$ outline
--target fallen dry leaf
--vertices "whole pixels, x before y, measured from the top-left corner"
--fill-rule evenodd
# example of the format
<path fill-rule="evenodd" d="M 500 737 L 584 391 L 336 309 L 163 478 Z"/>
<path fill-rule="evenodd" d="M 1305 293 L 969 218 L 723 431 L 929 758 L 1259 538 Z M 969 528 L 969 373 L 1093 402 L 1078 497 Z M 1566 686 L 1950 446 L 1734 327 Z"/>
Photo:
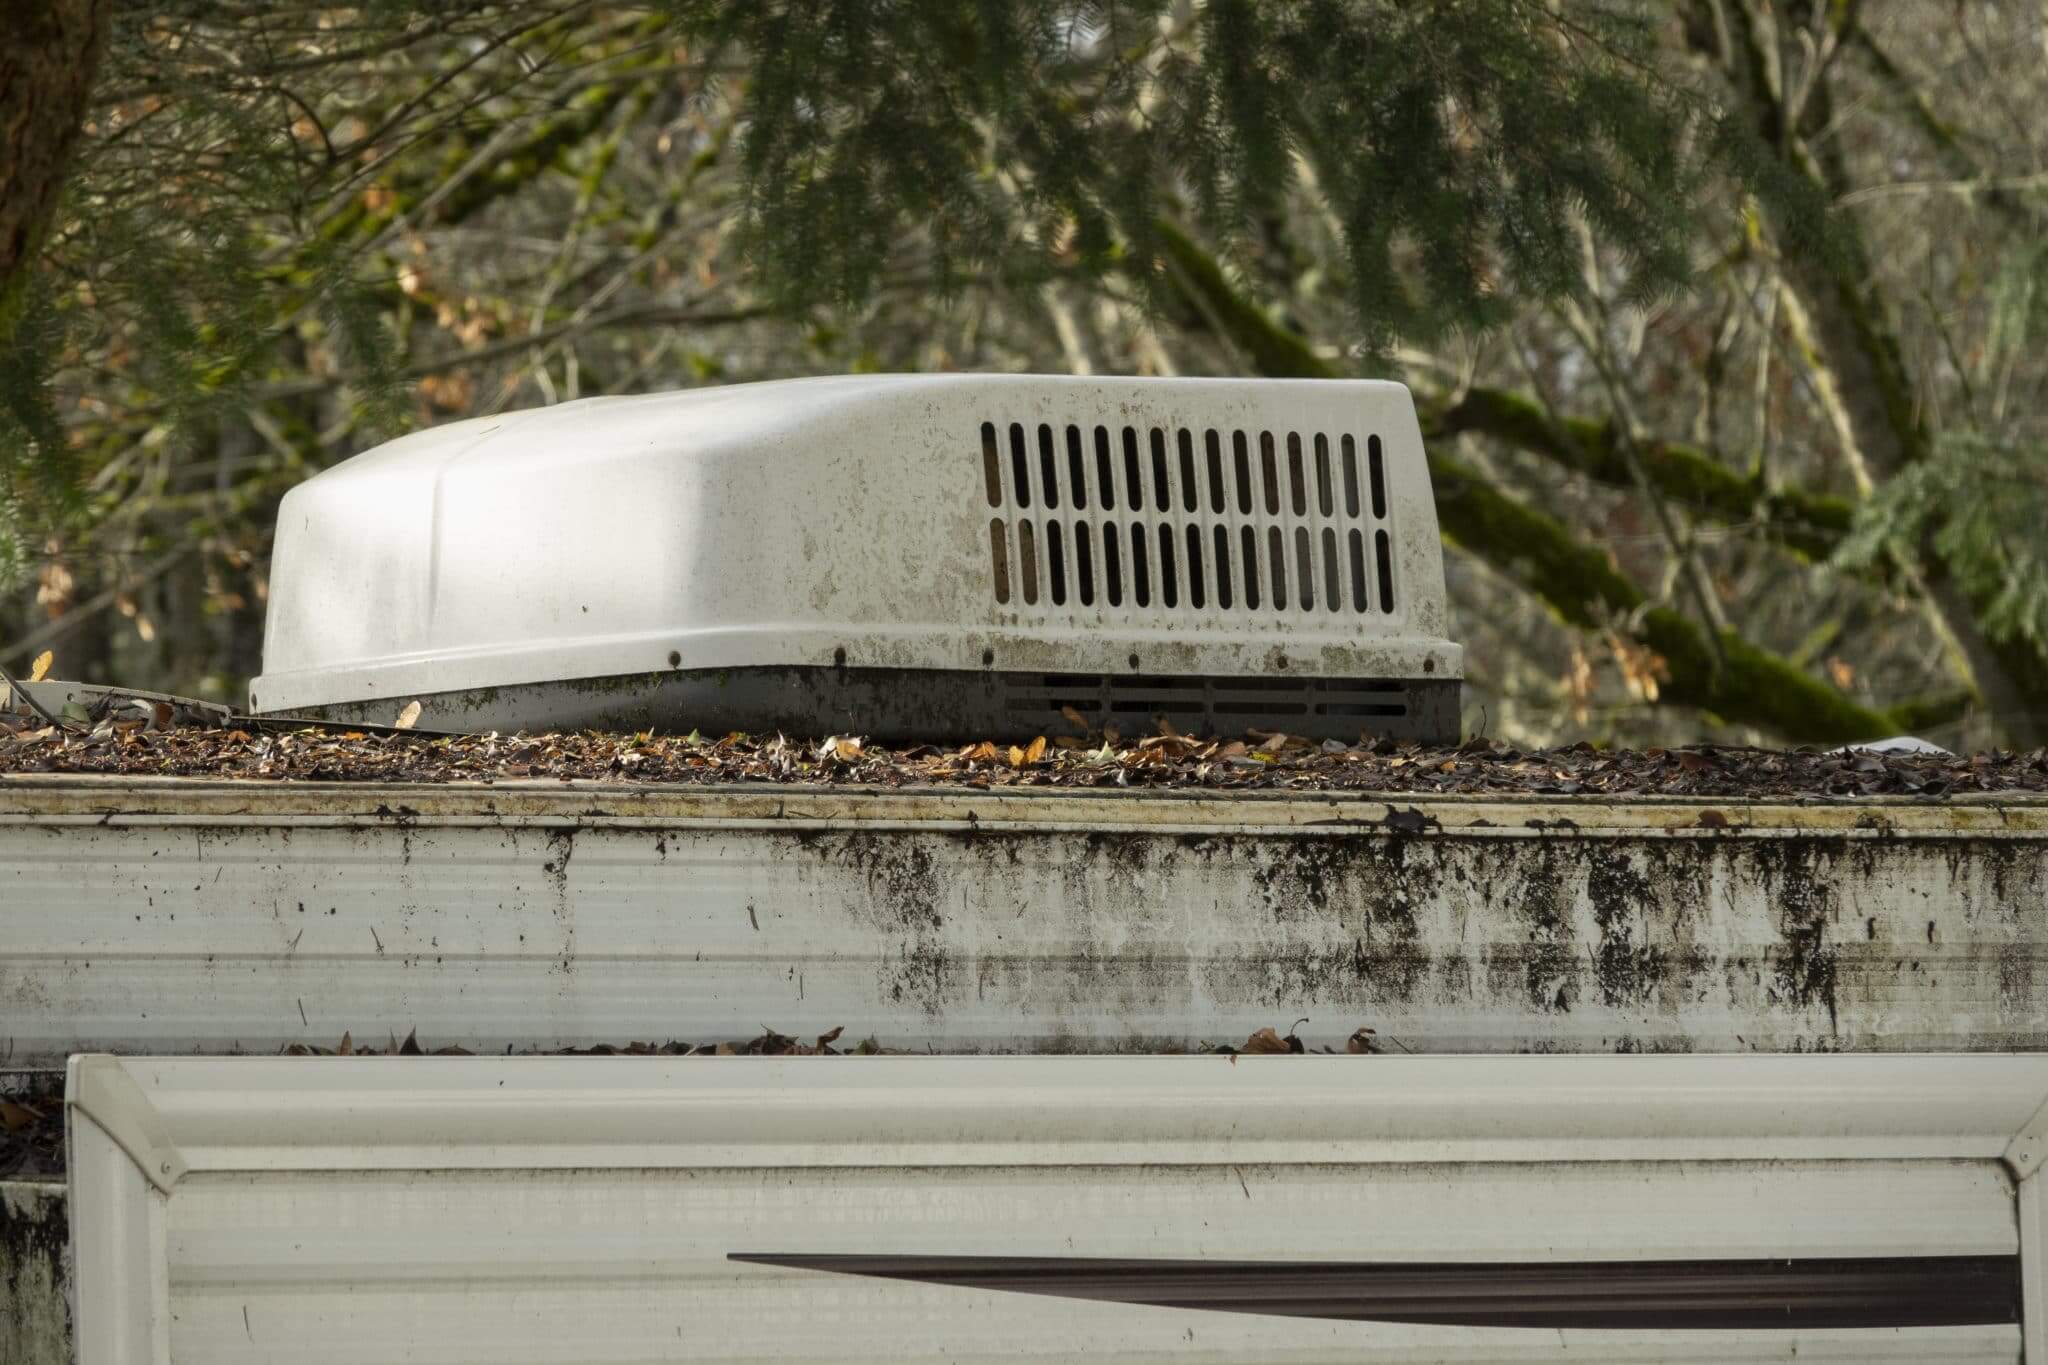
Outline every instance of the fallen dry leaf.
<path fill-rule="evenodd" d="M 1288 1041 L 1280 1037 L 1270 1025 L 1256 1030 L 1237 1051 L 1241 1054 L 1257 1055 L 1268 1054 L 1286 1054 L 1295 1050 Z"/>
<path fill-rule="evenodd" d="M 863 750 L 863 741 L 858 737 L 830 736 L 816 749 L 815 758 L 821 762 L 852 763 L 860 758 Z"/>
<path fill-rule="evenodd" d="M 28 681 L 41 683 L 48 677 L 54 662 L 53 650 L 45 650 L 34 659 L 31 665 Z"/>
<path fill-rule="evenodd" d="M 1024 766 L 1036 765 L 1043 759 L 1047 746 L 1047 739 L 1043 736 L 1038 736 L 1031 741 L 1024 754 Z"/>
<path fill-rule="evenodd" d="M 422 710 L 421 704 L 417 699 L 408 703 L 401 711 L 393 723 L 395 728 L 403 730 L 412 728 L 420 717 Z"/>

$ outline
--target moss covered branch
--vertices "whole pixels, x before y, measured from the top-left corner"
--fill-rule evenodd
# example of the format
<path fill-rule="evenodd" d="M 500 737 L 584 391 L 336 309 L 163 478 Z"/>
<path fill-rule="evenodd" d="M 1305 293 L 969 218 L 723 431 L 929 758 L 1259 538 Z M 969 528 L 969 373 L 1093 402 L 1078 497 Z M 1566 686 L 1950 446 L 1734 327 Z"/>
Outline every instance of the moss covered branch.
<path fill-rule="evenodd" d="M 1474 468 L 1438 448 L 1428 454 L 1441 531 L 1450 544 L 1484 562 L 1544 603 L 1562 622 L 1583 630 L 1611 630 L 1661 657 L 1669 674 L 1659 702 L 1696 706 L 1728 722 L 1759 727 L 1787 738 L 1810 742 L 1845 742 L 1897 732 L 1898 718 L 1864 706 L 1782 658 L 1731 632 L 1723 632 L 1719 659 L 1707 630 L 1679 612 L 1652 604 L 1605 552 L 1582 541 L 1554 517 L 1502 492 Z M 1158 225 L 1173 281 L 1244 354 L 1255 371 L 1271 377 L 1337 378 L 1343 374 L 1303 339 L 1275 322 L 1237 290 L 1213 257 L 1173 224 Z"/>
<path fill-rule="evenodd" d="M 1854 506 L 1848 499 L 1792 487 L 1769 488 L 1756 478 L 1740 474 L 1705 448 L 1681 442 L 1640 438 L 1637 444 L 1644 475 L 1661 496 L 1684 505 L 1703 518 L 1724 525 L 1757 523 L 1764 534 L 1808 561 L 1822 561 L 1832 554 L 1853 522 Z M 1555 416 L 1526 394 L 1474 386 L 1454 403 L 1431 405 L 1424 396 L 1423 426 L 1426 436 L 1447 437 L 1469 432 L 1482 434 L 1546 458 L 1596 482 L 1630 490 L 1636 486 L 1612 419 Z"/>

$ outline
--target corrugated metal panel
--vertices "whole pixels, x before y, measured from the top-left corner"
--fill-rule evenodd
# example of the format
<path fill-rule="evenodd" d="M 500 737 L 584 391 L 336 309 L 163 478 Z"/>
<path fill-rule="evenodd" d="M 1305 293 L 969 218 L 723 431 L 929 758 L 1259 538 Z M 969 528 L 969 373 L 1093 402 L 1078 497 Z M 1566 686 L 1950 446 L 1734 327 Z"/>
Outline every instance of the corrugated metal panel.
<path fill-rule="evenodd" d="M 300 787 L 11 780 L 0 783 L 0 983 L 12 1062 L 53 1066 L 75 1049 L 271 1051 L 286 1043 L 402 1033 L 483 1050 L 833 1029 L 893 1046 L 950 1050 L 1112 1050 L 1186 1047 L 1309 1015 L 1311 1039 L 1337 1041 L 1363 1023 L 1417 1051 L 1621 1050 L 2030 1049 L 2048 1046 L 2048 807 L 2036 802 L 1733 807 L 1703 803 L 1381 802 L 1366 798 L 659 790 L 594 787 Z"/>
<path fill-rule="evenodd" d="M 1181 1059 L 1071 1058 L 661 1061 L 509 1059 L 83 1059 L 73 1072 L 74 1131 L 129 1151 L 174 1152 L 168 1195 L 90 1162 L 74 1166 L 75 1197 L 130 1205 L 79 1225 L 82 1312 L 121 1306 L 134 1343 L 167 1324 L 167 1361 L 999 1360 L 1092 1357 L 1252 1361 L 1636 1360 L 2018 1360 L 2021 1327 L 2008 1320 L 1942 1328 L 1652 1332 L 1447 1327 L 1095 1302 L 733 1260 L 824 1255 L 1126 1257 L 1200 1262 L 1613 1263 L 1681 1258 L 2014 1256 L 2019 1247 L 2012 1174 L 1999 1158 L 2048 1092 L 2048 1058 L 1862 1058 Z M 85 1354 L 81 1365 L 153 1358 L 142 1354 Z M 125 1238 L 157 1222 L 156 1249 Z"/>

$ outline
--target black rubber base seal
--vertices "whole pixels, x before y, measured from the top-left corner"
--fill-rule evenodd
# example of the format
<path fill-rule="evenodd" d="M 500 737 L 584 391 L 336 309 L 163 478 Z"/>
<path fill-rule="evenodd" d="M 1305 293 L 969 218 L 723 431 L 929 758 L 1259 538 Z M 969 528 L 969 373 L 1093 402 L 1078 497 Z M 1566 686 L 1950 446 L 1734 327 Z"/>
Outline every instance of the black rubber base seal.
<path fill-rule="evenodd" d="M 1111 728 L 1128 737 L 1150 734 L 1163 722 L 1183 734 L 1236 739 L 1254 730 L 1355 743 L 1365 736 L 1439 744 L 1458 742 L 1460 683 L 1450 679 L 1397 680 L 1326 678 L 1281 674 L 1241 677 L 1128 674 L 1070 674 L 825 666 L 688 670 L 422 694 L 294 708 L 293 714 L 326 721 L 388 725 L 412 699 L 423 705 L 415 729 L 459 733 L 582 730 L 781 734 L 810 737 L 854 733 L 880 742 L 956 744 L 987 740 L 1022 742 L 1039 735 L 1084 737 Z"/>

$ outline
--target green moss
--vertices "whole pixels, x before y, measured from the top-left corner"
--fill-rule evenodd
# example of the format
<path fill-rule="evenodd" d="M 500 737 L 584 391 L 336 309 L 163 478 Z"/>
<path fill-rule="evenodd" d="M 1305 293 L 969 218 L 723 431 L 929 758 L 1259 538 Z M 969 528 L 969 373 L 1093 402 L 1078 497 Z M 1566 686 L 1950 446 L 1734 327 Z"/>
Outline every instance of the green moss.
<path fill-rule="evenodd" d="M 1850 500 L 1795 488 L 1771 489 L 1700 447 L 1676 441 L 1654 441 L 1641 446 L 1644 477 L 1657 492 L 1721 524 L 1760 522 L 1766 534 L 1809 561 L 1829 558 L 1854 518 Z M 1434 437 L 1476 432 L 1550 459 L 1586 477 L 1611 486 L 1633 489 L 1636 483 L 1611 421 L 1553 416 L 1533 398 L 1511 391 L 1479 387 L 1468 390 L 1456 404 L 1424 414 L 1425 433 Z"/>
<path fill-rule="evenodd" d="M 1437 450 L 1428 455 L 1441 532 L 1450 542 L 1484 560 L 1547 603 L 1562 620 L 1579 628 L 1592 629 L 1641 605 L 1641 593 L 1602 552 L 1575 539 L 1560 521 L 1493 488 L 1477 470 Z"/>
<path fill-rule="evenodd" d="M 1315 353 L 1304 339 L 1280 326 L 1240 294 L 1227 280 L 1218 262 L 1172 222 L 1160 219 L 1154 225 L 1165 254 L 1187 289 L 1196 295 L 1203 312 L 1212 315 L 1225 332 L 1247 355 L 1257 373 L 1271 378 L 1342 378 L 1339 371 Z"/>

